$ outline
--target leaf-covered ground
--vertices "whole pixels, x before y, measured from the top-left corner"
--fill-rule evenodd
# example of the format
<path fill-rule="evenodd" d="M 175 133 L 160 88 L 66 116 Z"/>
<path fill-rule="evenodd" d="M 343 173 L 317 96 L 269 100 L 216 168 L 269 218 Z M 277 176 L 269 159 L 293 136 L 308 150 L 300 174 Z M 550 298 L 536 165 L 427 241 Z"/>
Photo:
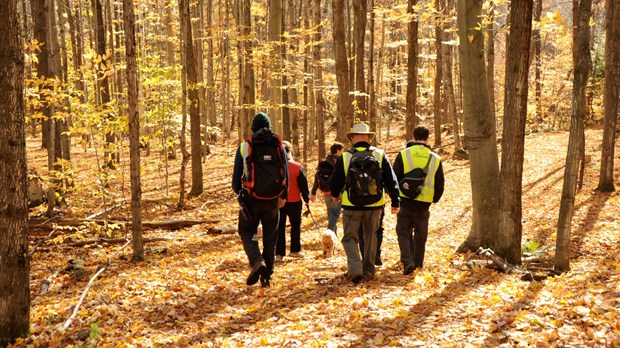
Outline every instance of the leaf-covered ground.
<path fill-rule="evenodd" d="M 179 164 L 174 160 L 169 169 L 170 196 L 166 198 L 165 161 L 156 151 L 143 159 L 144 220 L 204 219 L 212 222 L 178 230 L 147 230 L 145 238 L 165 237 L 170 240 L 145 243 L 147 261 L 133 265 L 130 246 L 123 250 L 91 286 L 72 325 L 64 331 L 59 328 L 70 315 L 90 277 L 118 250 L 122 244 L 70 246 L 71 242 L 105 236 L 106 232 L 91 226 L 88 230 L 57 231 L 48 239 L 44 233 L 32 233 L 32 243 L 40 243 L 31 261 L 31 336 L 14 346 L 85 346 L 153 347 L 174 346 L 235 347 L 276 346 L 299 347 L 448 346 L 620 346 L 620 264 L 618 258 L 620 195 L 595 192 L 599 171 L 601 131 L 587 132 L 587 150 L 590 160 L 586 167 L 584 185 L 577 197 L 572 232 L 571 272 L 539 281 L 523 281 L 518 274 L 503 274 L 484 267 L 466 268 L 462 263 L 479 256 L 455 254 L 455 250 L 468 234 L 471 222 L 471 194 L 468 162 L 451 160 L 449 151 L 443 153 L 447 187 L 442 201 L 432 207 L 425 268 L 403 277 L 394 227 L 396 218 L 386 210 L 383 262 L 376 279 L 356 285 L 343 280 L 347 260 L 339 244 L 334 258 L 322 259 L 319 234 L 309 216 L 303 219 L 302 246 L 305 258 L 287 258 L 276 266 L 272 287 L 262 292 L 258 286 L 246 286 L 247 260 L 235 230 L 237 205 L 229 186 L 235 145 L 219 145 L 204 164 L 206 194 L 189 201 L 186 211 L 176 211 Z M 541 266 L 552 266 L 568 134 L 560 132 L 527 135 L 523 202 L 524 244 L 531 241 L 541 244 L 532 252 Z M 64 219 L 83 218 L 103 209 L 103 196 L 92 167 L 96 160 L 94 152 L 75 147 L 73 157 L 77 169 L 75 193 L 67 196 L 68 205 L 59 209 Z M 129 197 L 129 176 L 117 170 L 105 197 L 107 206 L 118 205 L 108 216 L 117 219 L 130 217 L 129 205 L 118 204 Z M 45 168 L 45 155 L 38 139 L 29 139 L 29 162 L 32 168 Z M 324 205 L 318 201 L 310 206 L 319 226 L 326 225 Z M 69 260 L 82 260 L 88 274 L 79 276 L 69 268 Z M 383 145 L 392 160 L 402 144 L 399 139 Z M 39 207 L 30 214 L 34 217 L 45 209 Z M 128 158 L 123 158 L 123 168 L 128 168 Z M 222 229 L 231 233 L 213 233 Z M 122 229 L 117 234 L 131 234 Z"/>

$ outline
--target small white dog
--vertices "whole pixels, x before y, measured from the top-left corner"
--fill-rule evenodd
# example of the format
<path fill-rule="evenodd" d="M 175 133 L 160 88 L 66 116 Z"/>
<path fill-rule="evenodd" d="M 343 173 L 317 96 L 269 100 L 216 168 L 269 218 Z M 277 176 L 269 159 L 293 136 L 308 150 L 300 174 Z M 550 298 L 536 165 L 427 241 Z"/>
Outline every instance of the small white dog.
<path fill-rule="evenodd" d="M 337 238 L 335 232 L 329 229 L 325 229 L 323 232 L 322 237 L 322 241 L 323 257 L 328 258 L 334 255 L 335 246 L 337 242 Z"/>

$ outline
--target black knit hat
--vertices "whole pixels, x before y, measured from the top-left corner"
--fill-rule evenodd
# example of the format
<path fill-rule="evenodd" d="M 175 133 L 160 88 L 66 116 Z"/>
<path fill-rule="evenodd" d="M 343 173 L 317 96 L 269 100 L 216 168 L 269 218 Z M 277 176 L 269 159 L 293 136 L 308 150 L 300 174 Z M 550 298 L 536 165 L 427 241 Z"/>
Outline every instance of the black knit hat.
<path fill-rule="evenodd" d="M 270 120 L 267 114 L 263 112 L 260 112 L 255 115 L 253 119 L 251 129 L 252 127 L 252 131 L 257 131 L 263 128 L 270 128 Z"/>

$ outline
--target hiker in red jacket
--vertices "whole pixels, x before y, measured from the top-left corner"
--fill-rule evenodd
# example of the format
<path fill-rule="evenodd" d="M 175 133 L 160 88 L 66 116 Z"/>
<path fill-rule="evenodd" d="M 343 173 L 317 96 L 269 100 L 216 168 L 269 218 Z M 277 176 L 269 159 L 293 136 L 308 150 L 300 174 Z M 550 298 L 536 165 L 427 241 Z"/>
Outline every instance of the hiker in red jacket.
<path fill-rule="evenodd" d="M 286 244 L 286 237 L 285 233 L 286 223 L 286 217 L 288 216 L 291 226 L 291 233 L 290 252 L 289 256 L 294 257 L 304 257 L 301 253 L 300 233 L 301 229 L 302 199 L 307 204 L 309 200 L 309 193 L 308 184 L 304 169 L 300 163 L 293 160 L 292 153 L 292 145 L 287 141 L 283 141 L 283 146 L 287 155 L 289 179 L 288 193 L 285 206 L 280 209 L 280 217 L 277 234 L 275 260 L 281 262 L 285 254 Z"/>

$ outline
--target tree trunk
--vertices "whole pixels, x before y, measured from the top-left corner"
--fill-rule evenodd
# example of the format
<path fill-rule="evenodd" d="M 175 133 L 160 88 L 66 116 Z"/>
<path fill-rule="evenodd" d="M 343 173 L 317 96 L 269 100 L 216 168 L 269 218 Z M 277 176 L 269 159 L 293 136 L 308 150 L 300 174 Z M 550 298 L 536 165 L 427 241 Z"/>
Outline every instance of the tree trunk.
<path fill-rule="evenodd" d="M 592 65 L 590 54 L 590 31 L 589 24 L 591 13 L 592 0 L 575 0 L 573 9 L 575 21 L 573 36 L 573 55 L 574 69 L 571 123 L 562 194 L 558 224 L 554 270 L 564 272 L 570 269 L 569 259 L 570 247 L 570 233 L 575 201 L 579 165 L 583 155 L 582 150 L 584 142 L 584 124 L 587 110 L 585 101 L 587 84 Z"/>
<path fill-rule="evenodd" d="M 282 22 L 283 15 L 282 0 L 269 0 L 269 39 L 273 46 L 273 54 L 271 58 L 274 64 L 270 68 L 270 88 L 271 86 L 270 100 L 272 107 L 271 118 L 276 121 L 271 127 L 280 134 L 283 134 L 282 111 L 281 105 L 282 103 L 282 79 L 281 44 Z"/>
<path fill-rule="evenodd" d="M 375 85 L 374 91 L 377 96 L 373 98 L 371 93 L 371 120 L 376 117 L 376 142 L 379 143 L 383 140 L 382 134 L 383 124 L 383 116 L 377 116 L 378 100 L 382 100 L 381 99 L 383 88 L 383 69 L 385 53 L 385 45 L 386 23 L 386 16 L 387 15 L 383 14 L 382 18 L 381 41 L 377 66 L 376 87 Z"/>
<path fill-rule="evenodd" d="M 140 133 L 140 116 L 138 110 L 138 88 L 136 48 L 135 39 L 135 26 L 134 5 L 133 0 L 123 0 L 123 17 L 125 40 L 125 45 L 127 66 L 126 71 L 128 96 L 130 158 L 131 203 L 132 219 L 132 242 L 133 252 L 132 261 L 136 262 L 144 260 L 144 252 L 142 234 L 142 214 L 140 164 Z"/>
<path fill-rule="evenodd" d="M 184 209 L 185 205 L 185 178 L 187 165 L 191 156 L 187 150 L 186 141 L 187 109 L 187 50 L 186 48 L 188 35 L 187 34 L 187 21 L 185 17 L 188 15 L 188 7 L 187 0 L 179 0 L 180 25 L 181 29 L 180 38 L 181 49 L 182 73 L 181 75 L 182 79 L 181 83 L 182 87 L 182 119 L 180 139 L 180 144 L 182 155 L 182 161 L 180 171 L 179 194 L 179 201 L 177 207 L 180 210 Z"/>
<path fill-rule="evenodd" d="M 486 50 L 487 78 L 487 85 L 492 114 L 494 119 L 496 119 L 495 83 L 495 61 L 494 63 L 495 55 L 495 7 L 494 2 L 491 0 L 489 8 L 487 30 L 485 34 Z"/>
<path fill-rule="evenodd" d="M 522 179 L 523 169 L 525 128 L 527 117 L 528 77 L 533 5 L 530 0 L 512 1 L 510 17 L 510 28 L 506 56 L 506 68 L 504 102 L 504 117 L 502 139 L 502 152 L 500 182 L 502 183 L 500 191 L 499 235 L 492 248 L 497 255 L 514 265 L 521 264 L 522 210 Z"/>
<path fill-rule="evenodd" d="M 310 74 L 312 69 L 310 65 L 310 57 L 312 53 L 310 50 L 311 39 L 308 35 L 304 35 L 304 44 L 303 59 L 304 63 L 303 86 L 303 119 L 302 123 L 304 140 L 303 153 L 302 151 L 303 163 L 308 163 L 308 154 L 310 145 L 313 139 L 309 138 L 308 129 L 309 122 L 308 117 L 309 113 L 310 91 L 309 85 L 311 82 Z M 314 4 L 309 4 L 306 7 L 306 15 L 303 20 L 304 30 L 310 30 L 310 19 L 313 15 Z M 319 2 L 319 11 L 320 9 L 320 0 Z"/>
<path fill-rule="evenodd" d="M 198 92 L 198 74 L 196 64 L 196 59 L 194 52 L 190 7 L 189 0 L 183 0 L 184 6 L 183 11 L 182 18 L 185 22 L 186 35 L 185 42 L 185 64 L 187 75 L 188 92 L 190 121 L 191 147 L 192 186 L 189 196 L 193 197 L 201 195 L 204 190 L 203 185 L 202 160 L 201 134 L 200 128 L 201 122 L 199 104 L 200 102 Z"/>
<path fill-rule="evenodd" d="M 207 130 L 207 126 L 210 126 L 207 111 L 206 100 L 206 93 L 204 71 L 204 45 L 203 43 L 205 34 L 204 27 L 204 0 L 193 1 L 196 5 L 196 11 L 198 15 L 198 20 L 194 22 L 194 25 L 192 31 L 192 37 L 194 41 L 193 49 L 196 69 L 199 104 L 199 109 L 201 129 L 201 159 L 206 161 L 206 153 L 202 153 L 204 146 L 208 146 L 210 141 Z M 192 5 L 192 1 L 190 1 L 190 9 Z M 191 9 L 189 14 L 193 13 Z"/>
<path fill-rule="evenodd" d="M 541 50 L 542 44 L 541 37 L 540 24 L 536 28 L 531 35 L 534 42 L 535 70 L 535 93 L 536 115 L 535 124 L 540 125 L 543 123 L 544 119 L 542 105 L 542 71 Z M 536 23 L 540 23 L 542 11 L 542 0 L 536 0 L 534 10 L 534 20 Z"/>
<path fill-rule="evenodd" d="M 0 0 L 0 12 L 4 17 L 0 24 L 0 97 L 0 168 L 0 230 L 0 298 L 0 347 L 5 347 L 20 337 L 26 337 L 29 332 L 30 294 L 29 283 L 30 261 L 28 241 L 27 175 L 24 97 L 24 60 L 23 43 L 20 39 L 20 26 L 16 0 Z"/>
<path fill-rule="evenodd" d="M 442 0 L 435 0 L 435 5 L 437 13 L 435 29 L 436 67 L 436 72 L 434 86 L 434 147 L 438 147 L 442 145 L 441 129 L 443 117 L 442 88 L 441 89 L 443 78 L 443 51 L 442 47 L 443 35 L 443 14 L 445 5 Z"/>
<path fill-rule="evenodd" d="M 488 89 L 479 87 L 487 85 L 484 58 L 484 45 L 482 32 L 476 29 L 481 13 L 482 0 L 462 0 L 457 3 L 458 25 L 460 43 L 459 48 L 460 64 L 463 83 L 463 102 L 465 141 L 465 148 L 469 151 L 471 166 L 470 172 L 472 189 L 472 227 L 467 239 L 460 247 L 458 251 L 477 250 L 479 246 L 488 247 L 497 236 L 498 228 L 497 224 L 499 209 L 499 171 L 495 124 L 488 95 Z"/>
<path fill-rule="evenodd" d="M 417 0 L 408 0 L 407 12 L 411 17 L 408 24 L 408 33 L 407 37 L 408 41 L 407 81 L 406 108 L 405 131 L 405 138 L 408 140 L 413 138 L 413 129 L 417 126 L 419 121 L 416 114 L 417 110 L 417 72 L 418 32 L 418 24 L 414 7 L 417 3 Z"/>
<path fill-rule="evenodd" d="M 294 155 L 296 158 L 300 157 L 300 149 L 299 138 L 300 140 L 299 123 L 298 92 L 297 85 L 294 81 L 298 81 L 300 76 L 297 69 L 292 70 L 287 67 L 285 76 L 290 75 L 291 77 L 290 83 L 286 84 L 285 92 L 288 100 L 285 104 L 288 111 L 291 124 L 291 134 L 289 140 L 293 143 Z M 293 32 L 299 30 L 299 24 L 297 20 L 296 0 L 287 0 L 287 8 L 285 12 L 287 15 L 289 26 L 288 32 Z M 284 58 L 288 66 L 298 67 L 297 53 L 299 44 L 299 38 L 288 38 L 288 52 L 290 52 L 288 59 Z"/>
<path fill-rule="evenodd" d="M 326 104 L 323 94 L 323 67 L 321 63 L 321 49 L 322 35 L 321 31 L 323 27 L 321 24 L 322 19 L 321 14 L 321 0 L 313 0 L 312 2 L 314 11 L 313 15 L 314 21 L 313 25 L 316 27 L 316 31 L 314 35 L 313 56 L 314 74 L 315 77 L 314 84 L 319 87 L 314 90 L 316 98 L 315 113 L 315 117 L 318 140 L 318 153 L 319 159 L 325 157 L 326 153 L 325 148 L 325 130 L 326 124 L 325 108 Z"/>
<path fill-rule="evenodd" d="M 459 118 L 456 106 L 456 99 L 454 90 L 453 75 L 453 60 L 455 55 L 455 51 L 453 45 L 444 45 L 445 52 L 444 57 L 445 66 L 444 71 L 444 83 L 445 99 L 444 97 L 446 119 L 452 120 L 454 143 L 454 154 L 458 150 L 462 148 L 461 141 L 461 136 Z M 446 13 L 451 13 L 454 9 L 454 0 L 447 0 L 446 5 Z M 450 32 L 444 32 L 446 41 L 451 41 L 453 34 Z"/>
<path fill-rule="evenodd" d="M 604 108 L 604 125 L 600 175 L 597 189 L 603 192 L 611 192 L 615 191 L 613 174 L 614 164 L 615 137 L 618 114 L 618 106 L 620 90 L 620 2 L 611 0 L 606 0 L 606 32 L 605 55 Z"/>
<path fill-rule="evenodd" d="M 210 126 L 217 126 L 216 113 L 215 88 L 214 81 L 214 42 L 213 38 L 214 36 L 213 15 L 213 0 L 207 0 L 207 5 L 206 16 L 207 34 L 206 41 L 208 50 L 207 53 L 207 67 L 206 71 L 207 75 L 206 88 L 206 107 L 207 119 Z M 223 99 L 221 104 L 226 104 L 228 100 Z"/>
<path fill-rule="evenodd" d="M 354 33 L 355 51 L 353 64 L 355 69 L 355 85 L 354 89 L 356 93 L 357 109 L 355 112 L 356 117 L 365 122 L 368 122 L 367 97 L 367 93 L 364 69 L 365 45 L 365 37 L 367 17 L 367 0 L 353 0 L 354 20 Z"/>
<path fill-rule="evenodd" d="M 338 130 L 337 139 L 343 143 L 346 138 L 346 134 L 353 123 L 353 111 L 350 99 L 350 83 L 348 73 L 348 67 L 345 43 L 344 3 L 345 0 L 332 0 L 333 12 L 333 35 L 335 59 L 337 84 L 338 86 Z"/>
<path fill-rule="evenodd" d="M 242 54 L 243 73 L 243 77 L 241 89 L 243 90 L 241 104 L 243 107 L 243 112 L 240 117 L 240 121 L 243 125 L 243 130 L 245 134 L 244 138 L 250 134 L 250 124 L 255 112 L 255 79 L 252 46 L 252 42 L 249 38 L 251 34 L 251 4 L 250 0 L 240 0 L 240 8 L 241 32 L 242 36 L 247 38 L 243 43 L 244 54 Z"/>
<path fill-rule="evenodd" d="M 42 76 L 49 77 L 48 70 L 48 55 L 46 46 L 47 38 L 47 25 L 46 4 L 46 0 L 31 0 L 31 8 L 33 23 L 33 39 L 44 45 L 36 53 L 37 61 L 36 65 L 37 75 L 40 79 Z M 42 148 L 47 148 L 48 146 L 49 125 L 44 118 L 41 120 L 42 126 Z M 42 107 L 45 113 L 46 107 Z"/>
<path fill-rule="evenodd" d="M 368 67 L 369 71 L 368 76 L 369 76 L 368 87 L 369 93 L 368 114 L 370 129 L 374 130 L 378 136 L 380 131 L 377 126 L 376 97 L 375 72 L 374 68 L 375 46 L 375 19 L 374 0 L 370 0 L 370 6 L 371 10 L 370 17 L 370 41 L 369 45 L 370 47 L 368 55 Z M 375 145 L 378 143 L 380 137 L 376 137 L 372 140 Z"/>
<path fill-rule="evenodd" d="M 112 150 L 116 141 L 116 136 L 113 130 L 111 130 L 115 117 L 109 110 L 109 104 L 111 100 L 109 80 L 108 74 L 103 70 L 98 70 L 98 79 L 100 82 L 101 106 L 106 112 L 107 124 L 105 138 L 107 144 L 105 154 L 106 165 L 111 169 L 114 169 L 119 160 L 117 152 L 113 152 Z M 108 60 L 106 57 L 106 38 L 105 27 L 103 17 L 102 0 L 93 0 L 93 5 L 95 12 L 96 53 L 102 59 L 102 63 L 100 66 L 108 67 Z"/>

